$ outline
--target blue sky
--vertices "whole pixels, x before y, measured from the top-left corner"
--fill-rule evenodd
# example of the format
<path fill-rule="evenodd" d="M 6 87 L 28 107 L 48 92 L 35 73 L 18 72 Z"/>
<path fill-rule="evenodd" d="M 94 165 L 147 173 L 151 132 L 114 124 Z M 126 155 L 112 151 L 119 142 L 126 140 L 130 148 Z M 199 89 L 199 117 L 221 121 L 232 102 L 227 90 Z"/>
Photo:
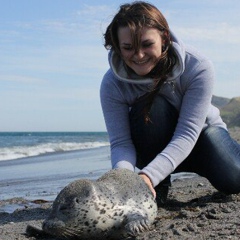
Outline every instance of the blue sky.
<path fill-rule="evenodd" d="M 99 97 L 99 88 L 102 77 L 108 68 L 107 53 L 103 46 L 103 39 L 102 35 L 106 27 L 118 9 L 119 5 L 128 1 L 112 1 L 98 0 L 94 1 L 74 0 L 0 0 L 0 113 L 0 131 L 105 131 L 105 126 L 102 114 Z M 240 6 L 240 0 L 203 0 L 199 1 L 185 0 L 153 0 L 149 1 L 159 8 L 167 19 L 171 28 L 183 41 L 196 47 L 213 61 L 216 74 L 215 95 L 229 98 L 240 96 L 240 20 L 239 16 Z"/>

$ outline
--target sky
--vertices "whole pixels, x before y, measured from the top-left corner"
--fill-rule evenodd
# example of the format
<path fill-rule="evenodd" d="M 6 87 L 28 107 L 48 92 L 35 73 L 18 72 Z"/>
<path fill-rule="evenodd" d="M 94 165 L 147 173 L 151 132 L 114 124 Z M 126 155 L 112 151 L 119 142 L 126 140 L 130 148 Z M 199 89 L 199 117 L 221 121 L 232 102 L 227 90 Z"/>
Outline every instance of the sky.
<path fill-rule="evenodd" d="M 0 131 L 106 131 L 99 96 L 99 89 L 103 75 L 109 68 L 107 57 L 108 52 L 103 46 L 103 33 L 117 11 L 120 5 L 130 1 L 84 0 L 0 0 Z M 148 1 L 160 9 L 168 21 L 171 29 L 185 44 L 190 44 L 212 60 L 215 69 L 216 79 L 214 91 L 214 95 L 230 98 L 240 96 L 240 20 L 239 16 L 240 6 L 240 0 L 203 0 L 199 1 L 187 0 L 153 0 Z"/>

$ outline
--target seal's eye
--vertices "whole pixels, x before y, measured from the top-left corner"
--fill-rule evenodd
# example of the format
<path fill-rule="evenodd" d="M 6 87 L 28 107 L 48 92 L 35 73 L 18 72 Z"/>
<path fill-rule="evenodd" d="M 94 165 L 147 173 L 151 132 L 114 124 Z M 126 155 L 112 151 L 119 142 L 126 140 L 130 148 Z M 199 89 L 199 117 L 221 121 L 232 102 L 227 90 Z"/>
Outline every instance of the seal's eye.
<path fill-rule="evenodd" d="M 78 198 L 75 198 L 75 202 L 79 204 L 79 202 L 80 202 Z"/>
<path fill-rule="evenodd" d="M 65 204 L 64 204 L 60 206 L 59 209 L 60 211 L 64 211 L 68 209 L 68 206 Z"/>

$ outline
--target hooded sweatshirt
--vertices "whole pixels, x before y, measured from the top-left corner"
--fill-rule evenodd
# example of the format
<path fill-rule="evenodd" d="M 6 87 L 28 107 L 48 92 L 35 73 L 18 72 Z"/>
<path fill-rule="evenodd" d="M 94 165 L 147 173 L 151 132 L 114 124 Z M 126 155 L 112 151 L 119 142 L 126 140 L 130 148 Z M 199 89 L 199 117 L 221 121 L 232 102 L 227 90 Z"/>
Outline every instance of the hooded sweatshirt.
<path fill-rule="evenodd" d="M 201 132 L 209 126 L 218 126 L 226 129 L 226 125 L 222 120 L 218 109 L 211 104 L 214 81 L 214 72 L 212 64 L 208 59 L 189 46 L 184 45 L 172 32 L 171 34 L 172 44 L 178 58 L 178 62 L 174 68 L 172 73 L 163 84 L 158 93 L 163 97 L 178 110 L 179 114 L 178 122 L 173 136 L 171 140 L 164 150 L 157 155 L 147 166 L 139 171 L 145 174 L 150 178 L 154 187 L 156 186 L 177 168 L 188 156 L 196 143 Z M 136 164 L 136 152 L 131 137 L 129 118 L 129 111 L 134 102 L 140 97 L 152 89 L 153 83 L 153 79 L 135 75 L 129 76 L 124 67 L 123 60 L 113 51 L 109 51 L 109 60 L 110 68 L 105 74 L 101 83 L 100 94 L 103 113 L 110 141 L 112 168 L 126 168 L 134 172 Z"/>

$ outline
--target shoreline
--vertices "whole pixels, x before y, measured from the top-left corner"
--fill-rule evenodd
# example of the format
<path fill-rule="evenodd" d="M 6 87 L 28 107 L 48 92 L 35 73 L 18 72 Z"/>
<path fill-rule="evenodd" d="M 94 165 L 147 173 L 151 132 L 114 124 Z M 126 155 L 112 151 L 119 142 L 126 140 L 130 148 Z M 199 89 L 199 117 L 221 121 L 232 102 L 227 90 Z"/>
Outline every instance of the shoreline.
<path fill-rule="evenodd" d="M 45 197 L 48 200 L 55 197 L 62 188 L 73 180 L 80 178 L 85 178 L 96 179 L 105 172 L 110 169 L 109 150 L 108 146 L 89 150 L 73 151 L 61 154 L 54 154 L 34 157 L 30 157 L 22 159 L 0 162 L 0 200 L 5 200 L 13 198 L 18 198 L 20 197 L 32 200 Z"/>

